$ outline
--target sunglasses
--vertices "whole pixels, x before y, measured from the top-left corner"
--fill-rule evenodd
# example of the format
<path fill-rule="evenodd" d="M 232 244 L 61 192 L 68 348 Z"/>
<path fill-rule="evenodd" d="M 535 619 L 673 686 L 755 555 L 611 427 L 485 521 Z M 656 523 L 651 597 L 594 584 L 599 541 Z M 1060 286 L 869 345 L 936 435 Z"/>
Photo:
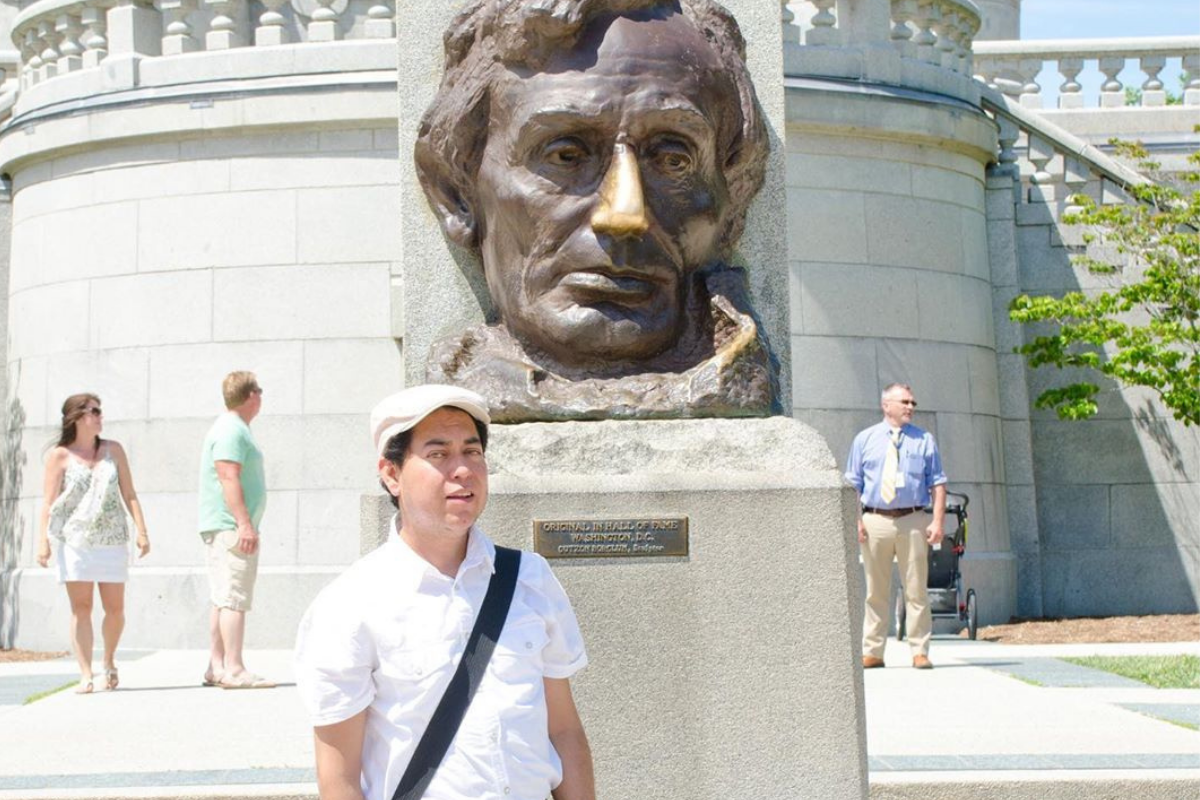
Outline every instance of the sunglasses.
<path fill-rule="evenodd" d="M 103 412 L 100 407 L 92 407 L 84 409 L 84 413 L 92 415 L 97 417 L 102 416 Z"/>
<path fill-rule="evenodd" d="M 889 402 L 897 403 L 909 407 L 916 408 L 918 404 L 915 400 L 892 400 Z"/>

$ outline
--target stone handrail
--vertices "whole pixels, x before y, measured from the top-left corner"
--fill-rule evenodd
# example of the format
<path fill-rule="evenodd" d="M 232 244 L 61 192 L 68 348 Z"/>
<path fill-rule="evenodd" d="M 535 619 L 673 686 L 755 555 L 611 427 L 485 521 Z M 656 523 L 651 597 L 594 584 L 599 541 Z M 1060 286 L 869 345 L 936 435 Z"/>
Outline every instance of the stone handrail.
<path fill-rule="evenodd" d="M 151 57 L 181 55 L 193 52 L 311 42 L 330 42 L 342 39 L 386 39 L 394 37 L 393 0 L 374 0 L 365 11 L 345 0 L 262 0 L 263 13 L 252 20 L 248 0 L 39 0 L 17 14 L 12 23 L 12 39 L 20 54 L 21 89 L 26 89 L 59 76 L 98 66 L 111 56 Z"/>
<path fill-rule="evenodd" d="M 1095 62 L 1105 77 L 1099 96 L 1099 105 L 1103 108 L 1123 106 L 1127 103 L 1125 89 L 1118 76 L 1129 60 L 1136 59 L 1145 79 L 1140 86 L 1140 105 L 1150 107 L 1166 105 L 1167 91 L 1158 76 L 1169 60 L 1178 59 L 1190 79 L 1182 94 L 1185 105 L 1200 105 L 1200 35 L 1130 39 L 1000 41 L 981 42 L 974 44 L 976 76 L 985 83 L 1019 99 L 1025 107 L 1039 108 L 1043 106 L 1042 87 L 1036 80 L 1048 63 L 1055 62 L 1064 80 L 1059 88 L 1058 109 L 1082 109 L 1086 102 L 1077 78 L 1087 62 Z"/>
<path fill-rule="evenodd" d="M 1038 112 L 1027 109 L 998 90 L 985 87 L 981 93 L 981 107 L 996 123 L 998 130 L 998 150 L 993 172 L 1011 177 L 1018 216 L 1050 222 L 1080 208 L 1071 201 L 1075 195 L 1089 194 L 1100 203 L 1130 202 L 1128 188 L 1149 182 L 1147 178 L 1068 132 Z M 1023 182 L 1016 144 L 1024 136 L 1024 155 L 1029 164 L 1027 184 Z M 1070 239 L 1069 244 L 1081 246 L 1084 242 L 1078 230 L 1059 229 L 1059 235 Z"/>
<path fill-rule="evenodd" d="M 998 90 L 987 88 L 981 92 L 981 106 L 997 122 L 999 129 L 999 150 L 997 161 L 1002 167 L 1017 164 L 1014 146 L 1021 133 L 1027 136 L 1028 157 L 1034 168 L 1031 180 L 1035 185 L 1051 183 L 1057 176 L 1070 186 L 1082 186 L 1089 171 L 1123 188 L 1148 182 L 1144 176 L 1038 114 L 1020 105 Z M 1056 155 L 1063 157 L 1056 176 L 1049 163 Z"/>

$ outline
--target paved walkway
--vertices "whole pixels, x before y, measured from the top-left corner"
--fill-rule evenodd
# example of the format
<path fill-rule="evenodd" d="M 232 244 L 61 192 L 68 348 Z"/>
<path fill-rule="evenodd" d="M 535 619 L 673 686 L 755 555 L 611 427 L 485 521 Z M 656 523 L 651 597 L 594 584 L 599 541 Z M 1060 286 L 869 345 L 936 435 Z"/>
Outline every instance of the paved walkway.
<path fill-rule="evenodd" d="M 938 668 L 929 672 L 911 670 L 906 644 L 889 641 L 888 668 L 865 672 L 872 796 L 902 796 L 899 786 L 925 781 L 1066 775 L 1122 780 L 1169 779 L 1188 797 L 1200 782 L 1200 690 L 1157 690 L 1057 660 L 1062 655 L 1200 653 L 1200 643 L 1135 645 L 1007 646 L 938 637 L 931 654 Z M 22 706 L 26 697 L 76 680 L 71 660 L 0 665 L 0 800 L 15 798 L 314 798 L 310 735 L 291 680 L 290 652 L 260 650 L 247 654 L 250 667 L 282 684 L 271 690 L 227 691 L 199 686 L 206 655 L 203 651 L 157 651 L 127 655 L 121 663 L 121 689 L 77 697 L 69 689 Z"/>

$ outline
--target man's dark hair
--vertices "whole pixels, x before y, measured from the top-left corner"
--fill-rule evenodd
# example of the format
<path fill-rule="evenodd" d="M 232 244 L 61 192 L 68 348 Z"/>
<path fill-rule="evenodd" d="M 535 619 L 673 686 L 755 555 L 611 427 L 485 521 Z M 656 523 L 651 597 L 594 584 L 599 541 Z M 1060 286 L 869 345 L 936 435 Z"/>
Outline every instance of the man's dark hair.
<path fill-rule="evenodd" d="M 477 250 L 480 219 L 473 188 L 487 140 L 492 87 L 509 67 L 539 70 L 555 52 L 573 47 L 589 22 L 598 17 L 664 9 L 683 14 L 709 42 L 738 93 L 734 103 L 740 113 L 721 126 L 718 157 L 729 192 L 727 223 L 721 242 L 724 257 L 741 235 L 749 206 L 763 183 L 769 146 L 768 134 L 745 61 L 745 43 L 733 15 L 712 0 L 478 0 L 454 20 L 446 32 L 444 73 L 437 95 L 422 119 L 414 154 L 420 181 L 452 240 Z"/>
<path fill-rule="evenodd" d="M 383 450 L 382 457 L 401 467 L 409 453 L 415 428 L 414 427 L 396 434 L 389 438 Z M 475 426 L 482 448 L 486 452 L 488 441 L 488 426 L 471 415 L 472 422 Z M 384 482 L 380 478 L 380 485 L 388 495 L 394 507 L 398 508 L 398 498 L 392 494 Z"/>

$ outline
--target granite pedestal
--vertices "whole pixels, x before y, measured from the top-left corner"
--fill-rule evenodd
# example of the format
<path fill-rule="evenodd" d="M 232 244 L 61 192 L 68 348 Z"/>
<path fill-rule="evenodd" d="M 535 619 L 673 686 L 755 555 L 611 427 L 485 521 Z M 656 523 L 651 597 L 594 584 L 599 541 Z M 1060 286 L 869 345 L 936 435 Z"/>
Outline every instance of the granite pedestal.
<path fill-rule="evenodd" d="M 857 665 L 861 594 L 850 522 L 855 503 L 821 437 L 791 418 L 776 419 L 542 423 L 492 427 L 489 455 L 491 497 L 480 525 L 501 545 L 532 549 L 534 520 L 652 519 L 686 515 L 689 525 L 689 553 L 680 557 L 551 558 L 552 567 L 572 599 L 587 643 L 590 665 L 572 681 L 595 757 L 599 797 L 645 800 L 730 800 L 734 798 L 861 800 L 867 791 L 862 677 Z M 364 518 L 377 532 L 380 515 L 364 508 Z"/>

